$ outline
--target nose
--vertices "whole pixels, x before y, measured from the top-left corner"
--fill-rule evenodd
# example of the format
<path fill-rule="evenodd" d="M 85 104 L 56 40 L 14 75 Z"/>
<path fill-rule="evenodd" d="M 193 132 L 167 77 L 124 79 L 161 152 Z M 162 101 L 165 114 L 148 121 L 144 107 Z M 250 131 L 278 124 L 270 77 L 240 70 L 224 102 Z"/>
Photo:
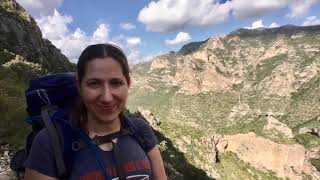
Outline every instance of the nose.
<path fill-rule="evenodd" d="M 103 102 L 107 103 L 112 101 L 113 99 L 113 97 L 112 92 L 108 86 L 104 86 L 104 88 L 102 88 L 101 98 L 100 98 Z"/>

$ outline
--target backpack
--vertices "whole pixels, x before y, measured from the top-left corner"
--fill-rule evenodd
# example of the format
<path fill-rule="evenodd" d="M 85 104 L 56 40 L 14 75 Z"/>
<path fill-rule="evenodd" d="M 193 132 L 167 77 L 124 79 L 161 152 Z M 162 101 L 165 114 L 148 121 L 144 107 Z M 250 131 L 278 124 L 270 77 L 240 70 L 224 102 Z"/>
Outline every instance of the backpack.
<path fill-rule="evenodd" d="M 29 86 L 25 94 L 27 105 L 27 111 L 29 115 L 25 121 L 33 128 L 26 140 L 26 147 L 16 152 L 10 162 L 10 168 L 17 173 L 18 179 L 25 170 L 24 163 L 28 157 L 32 144 L 34 138 L 43 128 L 47 129 L 50 139 L 53 145 L 53 149 L 57 168 L 57 172 L 59 179 L 66 179 L 70 175 L 71 167 L 73 160 L 73 154 L 79 149 L 88 147 L 93 149 L 99 145 L 108 142 L 112 142 L 110 139 L 124 135 L 132 136 L 146 153 L 146 151 L 148 140 L 144 138 L 135 125 L 133 121 L 135 117 L 125 115 L 126 120 L 119 132 L 92 140 L 85 136 L 80 128 L 75 127 L 70 120 L 69 115 L 79 97 L 76 81 L 76 77 L 75 73 L 58 73 L 44 76 L 34 79 L 29 82 Z M 123 169 L 121 168 L 123 163 L 120 155 L 117 151 L 117 146 L 113 142 L 114 148 L 114 154 L 120 179 L 125 179 L 125 175 Z M 98 154 L 95 154 L 101 168 L 104 170 L 104 174 L 107 180 L 108 179 L 102 159 Z"/>

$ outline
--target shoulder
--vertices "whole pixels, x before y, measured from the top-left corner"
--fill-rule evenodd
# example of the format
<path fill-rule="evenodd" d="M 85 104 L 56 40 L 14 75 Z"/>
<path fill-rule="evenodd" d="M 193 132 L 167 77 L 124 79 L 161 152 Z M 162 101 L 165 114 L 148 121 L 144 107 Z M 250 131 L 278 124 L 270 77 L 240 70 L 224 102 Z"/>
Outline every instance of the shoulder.
<path fill-rule="evenodd" d="M 148 122 L 145 119 L 141 118 L 128 118 L 127 121 L 128 121 L 128 125 L 133 127 L 134 133 L 134 137 L 139 140 L 138 141 L 139 143 L 141 145 L 145 152 L 149 152 L 153 147 L 155 147 L 158 142 L 158 141 L 154 133 L 152 128 Z M 143 142 L 139 142 L 140 141 L 139 139 L 143 139 Z"/>
<path fill-rule="evenodd" d="M 34 138 L 33 142 L 33 146 L 35 144 L 40 144 L 45 146 L 46 147 L 51 145 L 51 140 L 48 132 L 47 129 L 43 128 L 45 129 L 40 130 L 36 135 Z"/>
<path fill-rule="evenodd" d="M 148 128 L 146 129 L 152 128 L 147 120 L 146 120 L 142 118 L 128 118 L 128 121 L 132 121 L 130 122 L 135 126 L 140 129 L 141 128 Z"/>
<path fill-rule="evenodd" d="M 46 129 L 42 129 L 34 138 L 32 144 L 28 157 L 25 163 L 26 168 L 28 168 L 36 171 L 42 174 L 52 177 L 57 177 L 56 171 L 54 154 L 53 150 L 53 146 L 50 139 L 48 131 Z"/>

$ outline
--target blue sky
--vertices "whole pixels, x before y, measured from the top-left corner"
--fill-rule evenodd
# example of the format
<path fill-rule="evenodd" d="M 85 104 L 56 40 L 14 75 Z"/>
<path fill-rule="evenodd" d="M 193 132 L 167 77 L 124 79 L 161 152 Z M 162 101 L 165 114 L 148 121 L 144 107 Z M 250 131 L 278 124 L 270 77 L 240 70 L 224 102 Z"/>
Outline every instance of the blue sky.
<path fill-rule="evenodd" d="M 239 28 L 254 28 L 263 27 L 267 28 L 276 27 L 288 24 L 300 25 L 313 25 L 320 24 L 320 0 L 204 0 L 158 0 L 156 1 L 144 0 L 51 0 L 17 0 L 35 19 L 43 34 L 44 38 L 48 39 L 56 46 L 73 62 L 77 62 L 77 59 L 83 49 L 90 44 L 107 42 L 116 44 L 123 48 L 131 63 L 146 61 L 155 56 L 166 53 L 170 51 L 178 51 L 185 43 L 196 41 L 202 41 L 210 37 L 215 36 L 233 31 Z"/>

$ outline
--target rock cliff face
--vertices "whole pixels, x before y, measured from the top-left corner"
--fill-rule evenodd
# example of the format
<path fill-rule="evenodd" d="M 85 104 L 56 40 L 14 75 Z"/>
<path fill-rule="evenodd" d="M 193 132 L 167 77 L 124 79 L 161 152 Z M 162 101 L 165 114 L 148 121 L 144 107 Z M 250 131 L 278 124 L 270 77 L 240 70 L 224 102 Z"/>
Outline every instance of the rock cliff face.
<path fill-rule="evenodd" d="M 306 152 L 305 148 L 301 145 L 288 145 L 280 144 L 276 143 L 264 138 L 258 137 L 253 133 L 249 133 L 247 134 L 239 134 L 230 136 L 226 136 L 219 141 L 224 145 L 224 149 L 218 142 L 219 151 L 223 153 L 230 151 L 237 154 L 237 158 L 238 157 L 245 162 L 247 162 L 256 168 L 263 171 L 266 170 L 270 170 L 276 173 L 278 177 L 280 177 L 284 179 L 287 178 L 294 180 L 301 180 L 303 173 L 314 176 L 314 178 L 320 178 L 320 173 L 315 170 L 307 172 L 304 172 L 304 169 L 312 168 L 309 163 L 306 162 L 305 154 Z"/>
<path fill-rule="evenodd" d="M 12 149 L 24 146 L 25 137 L 30 130 L 26 126 L 24 120 L 26 116 L 24 92 L 25 93 L 27 81 L 36 76 L 42 75 L 46 73 L 71 71 L 75 71 L 75 65 L 69 62 L 67 58 L 62 54 L 60 50 L 53 46 L 50 41 L 42 38 L 42 34 L 34 19 L 14 0 L 1 0 L 0 3 L 0 112 L 1 116 L 0 127 L 0 179 L 14 179 L 14 173 L 9 170 L 9 163 Z M 9 143 L 11 148 L 9 152 L 7 147 Z"/>
<path fill-rule="evenodd" d="M 50 72 L 60 72 L 67 71 L 73 69 L 74 65 L 71 64 L 66 57 L 62 54 L 60 50 L 53 46 L 51 42 L 47 40 L 42 38 L 42 34 L 34 19 L 17 3 L 13 0 L 2 0 L 0 3 L 0 46 L 0 53 L 3 54 L 5 50 L 18 55 L 22 56 L 27 61 L 37 63 Z M 1 59 L 0 63 L 5 63 L 11 59 Z"/>
<path fill-rule="evenodd" d="M 178 149 L 194 164 L 204 170 L 212 177 L 219 179 L 269 179 L 283 178 L 298 179 L 319 179 L 319 156 L 308 158 L 304 153 L 320 146 L 320 139 L 309 131 L 298 134 L 298 129 L 314 129 L 320 127 L 320 103 L 319 99 L 320 89 L 320 26 L 301 27 L 289 25 L 277 28 L 265 29 L 239 29 L 230 33 L 210 38 L 205 41 L 186 44 L 180 51 L 159 56 L 149 62 L 132 66 L 134 82 L 128 106 L 132 109 L 139 107 L 150 110 L 155 117 L 161 121 L 160 129 L 172 139 Z M 218 133 L 229 141 L 226 151 L 234 153 L 236 158 L 229 154 L 221 155 L 212 147 L 215 143 L 211 136 Z M 213 163 L 217 154 L 222 157 L 220 163 Z M 249 134 L 240 143 L 240 136 Z M 190 141 L 184 141 L 182 137 L 189 137 Z"/>
<path fill-rule="evenodd" d="M 306 27 L 285 26 L 279 28 L 250 30 L 242 29 L 232 32 L 227 35 L 217 36 L 197 44 L 191 48 L 182 48 L 182 53 L 178 53 L 159 57 L 154 59 L 151 65 L 151 71 L 157 72 L 156 69 L 166 74 L 168 67 L 177 71 L 172 75 L 174 80 L 174 84 L 181 87 L 180 92 L 190 94 L 197 94 L 212 91 L 224 91 L 235 90 L 243 92 L 252 91 L 259 91 L 269 95 L 289 96 L 300 88 L 305 83 L 318 76 L 320 71 L 319 62 L 320 46 L 319 42 L 320 38 L 320 26 Z M 175 61 L 164 61 L 175 56 Z"/>
<path fill-rule="evenodd" d="M 319 149 L 320 140 L 311 130 L 320 128 L 320 103 L 319 99 L 320 89 L 320 26 L 301 27 L 291 26 L 284 26 L 279 28 L 250 30 L 240 29 L 224 35 L 213 37 L 201 42 L 189 43 L 179 51 L 159 56 L 151 61 L 133 66 L 133 86 L 130 92 L 128 107 L 132 110 L 139 110 L 159 132 L 163 133 L 166 137 L 160 136 L 160 145 L 168 172 L 176 179 L 207 179 L 211 177 L 219 179 L 275 179 L 287 177 L 293 179 L 319 179 L 320 159 Z M 26 77 L 48 73 L 74 70 L 74 66 L 48 40 L 43 39 L 41 33 L 34 20 L 13 0 L 1 0 L 0 6 L 0 112 L 3 116 L 0 122 L 0 144 L 22 145 L 21 140 L 28 131 L 21 120 L 25 118 L 24 95 Z M 0 176 L 11 176 L 7 169 L 7 160 L 1 164 Z M 8 152 L 0 150 L 0 156 L 8 158 Z M 22 130 L 17 133 L 16 129 Z"/>

